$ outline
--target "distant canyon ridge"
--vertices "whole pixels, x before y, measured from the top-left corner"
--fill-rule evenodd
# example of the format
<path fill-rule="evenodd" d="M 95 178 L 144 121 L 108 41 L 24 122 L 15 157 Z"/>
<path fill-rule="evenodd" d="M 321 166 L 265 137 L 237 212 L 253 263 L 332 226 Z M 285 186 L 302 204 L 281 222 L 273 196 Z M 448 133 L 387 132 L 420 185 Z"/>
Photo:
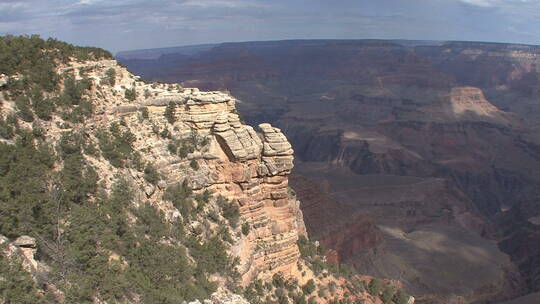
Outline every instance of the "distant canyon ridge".
<path fill-rule="evenodd" d="M 530 294 L 514 303 L 539 303 L 540 286 L 540 46 L 495 43 L 382 40 L 298 40 L 291 41 L 229 43 L 121 52 L 116 56 L 119 61 L 147 81 L 180 82 L 186 87 L 197 87 L 207 90 L 226 90 L 241 101 L 237 105 L 242 119 L 251 124 L 269 122 L 281 128 L 292 144 L 296 155 L 296 175 L 291 178 L 291 186 L 298 193 L 308 232 L 328 247 L 328 259 L 350 264 L 362 273 L 400 280 L 420 303 L 497 303 Z"/>

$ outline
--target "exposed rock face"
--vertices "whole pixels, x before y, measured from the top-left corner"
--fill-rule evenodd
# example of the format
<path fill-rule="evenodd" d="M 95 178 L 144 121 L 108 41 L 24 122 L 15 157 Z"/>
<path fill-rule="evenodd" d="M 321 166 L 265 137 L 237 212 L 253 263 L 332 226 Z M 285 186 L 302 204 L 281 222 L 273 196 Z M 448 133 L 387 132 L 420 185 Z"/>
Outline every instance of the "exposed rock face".
<path fill-rule="evenodd" d="M 164 114 L 167 106 L 170 102 L 175 104 L 174 116 L 176 120 L 172 127 L 189 132 L 194 132 L 209 139 L 209 148 L 201 153 L 193 153 L 190 158 L 196 160 L 201 167 L 199 171 L 186 175 L 178 165 L 167 161 L 167 152 L 152 143 L 141 143 L 141 148 L 145 147 L 157 151 L 156 160 L 163 172 L 168 175 L 167 182 L 172 183 L 177 182 L 186 176 L 191 187 L 201 192 L 207 190 L 222 195 L 240 207 L 241 216 L 251 227 L 249 234 L 233 247 L 232 252 L 240 258 L 240 269 L 245 285 L 256 278 L 268 278 L 279 271 L 286 276 L 296 276 L 297 264 L 299 253 L 296 243 L 299 235 L 305 233 L 302 215 L 297 199 L 288 189 L 288 177 L 293 167 L 293 151 L 287 139 L 279 129 L 267 124 L 260 124 L 261 135 L 257 134 L 253 128 L 242 123 L 235 109 L 235 99 L 228 95 L 218 92 L 200 92 L 195 89 L 186 89 L 182 92 L 168 92 L 142 103 L 108 109 L 108 116 L 122 118 L 128 121 L 136 121 L 139 109 L 148 108 L 149 120 L 166 122 Z M 147 191 L 147 196 L 152 197 L 154 191 Z"/>
<path fill-rule="evenodd" d="M 512 256 L 516 264 L 523 273 L 527 274 L 528 282 L 529 286 L 540 286 L 540 272 L 538 268 L 540 261 L 540 251 L 536 245 L 540 240 L 540 223 L 536 220 L 540 215 L 540 199 L 522 201 L 512 208 L 497 215 L 496 220 L 501 229 L 503 235 L 503 239 L 500 243 L 500 248 L 505 252 Z"/>
<path fill-rule="evenodd" d="M 0 74 L 0 87 L 2 87 L 6 85 L 8 81 L 7 76 L 3 75 L 5 74 Z"/>
<path fill-rule="evenodd" d="M 209 192 L 216 197 L 220 195 L 239 207 L 240 223 L 249 227 L 247 235 L 243 234 L 238 226 L 232 235 L 230 252 L 239 259 L 239 271 L 242 276 L 242 283 L 246 285 L 258 278 L 267 279 L 279 272 L 286 277 L 300 278 L 298 263 L 300 255 L 297 244 L 298 236 L 306 233 L 299 201 L 288 186 L 288 177 L 293 167 L 293 150 L 281 130 L 268 124 L 260 124 L 260 134 L 254 128 L 243 123 L 236 111 L 234 98 L 224 92 L 204 92 L 191 88 L 186 89 L 175 85 L 145 83 L 112 60 L 103 60 L 95 62 L 71 62 L 60 67 L 58 73 L 67 73 L 76 79 L 88 78 L 93 85 L 87 93 L 92 100 L 96 114 L 86 120 L 84 126 L 73 126 L 96 144 L 95 131 L 99 129 L 107 130 L 114 121 L 131 132 L 134 138 L 133 151 L 141 151 L 142 162 L 154 165 L 162 177 L 160 182 L 154 185 L 144 180 L 142 172 L 132 168 L 114 168 L 102 155 L 86 159 L 96 170 L 105 189 L 111 186 L 117 175 L 123 175 L 133 187 L 135 201 L 151 203 L 164 213 L 167 220 L 184 216 L 163 197 L 166 187 L 185 181 L 195 193 Z M 22 236 L 10 245 L 24 256 L 32 268 L 36 266 L 33 256 L 36 250 L 35 240 Z M 67 129 L 58 127 L 60 119 L 56 117 L 41 124 L 48 142 L 55 143 Z M 169 151 L 168 146 L 173 138 L 188 141 L 197 147 L 182 157 Z M 100 85 L 110 69 L 115 71 L 115 86 Z M 217 224 L 190 222 L 191 228 L 209 227 L 218 230 Z M 240 299 L 217 299 L 212 303 L 243 303 Z M 132 89 L 138 97 L 133 101 L 126 99 L 125 92 Z M 172 118 L 166 119 L 165 111 L 172 105 Z M 159 135 L 155 128 L 168 132 L 167 136 Z M 142 109 L 147 117 L 142 119 Z M 4 107 L 0 111 L 11 110 Z"/>
<path fill-rule="evenodd" d="M 239 295 L 235 294 L 229 294 L 221 292 L 217 292 L 213 294 L 212 293 L 211 299 L 205 300 L 204 299 L 203 304 L 250 304 L 245 298 Z M 201 302 L 197 300 L 189 303 L 187 304 L 201 304 Z"/>
<path fill-rule="evenodd" d="M 505 117 L 505 114 L 487 101 L 481 89 L 473 87 L 455 87 L 451 89 L 450 100 L 452 110 L 459 119 L 466 115 L 469 115 L 469 120 L 471 114 L 477 116 L 471 119 L 492 119 L 496 121 L 504 123 L 508 121 Z"/>
<path fill-rule="evenodd" d="M 228 44 L 218 46 L 192 57 L 171 55 L 152 62 L 132 60 L 124 62 L 145 76 L 229 90 L 242 101 L 238 108 L 249 122 L 268 121 L 282 129 L 294 146 L 297 172 L 309 178 L 322 176 L 348 187 L 328 186 L 330 199 L 348 207 L 335 211 L 335 206 L 315 197 L 320 205 L 309 203 L 303 205 L 306 216 L 308 229 L 333 238 L 334 257 L 362 265 L 373 262 L 371 270 L 399 279 L 404 273 L 387 271 L 388 261 L 403 261 L 420 254 L 414 251 L 423 244 L 420 236 L 446 235 L 453 247 L 467 250 L 477 245 L 494 257 L 483 269 L 492 280 L 481 282 L 472 275 L 470 287 L 448 282 L 464 300 L 484 300 L 488 297 L 497 298 L 495 288 L 510 296 L 523 291 L 512 265 L 506 265 L 508 259 L 491 241 L 504 234 L 499 244 L 527 279 L 528 288 L 538 291 L 538 242 L 529 241 L 525 247 L 519 246 L 520 240 L 537 240 L 536 217 L 519 216 L 525 230 L 512 224 L 513 215 L 500 220 L 498 214 L 536 197 L 540 188 L 540 107 L 537 101 L 540 95 L 540 47 L 533 46 L 463 42 L 406 43 L 398 41 L 299 41 Z M 425 294 L 441 288 L 439 273 L 427 271 L 420 275 L 410 263 L 406 275 Z M 357 214 L 351 208 L 370 214 L 374 230 L 361 218 L 355 221 L 348 216 L 339 216 L 340 223 L 324 219 L 325 214 Z M 425 259 L 436 260 L 443 266 L 459 262 L 438 259 L 438 250 L 425 250 Z M 348 259 L 374 244 L 378 251 L 369 258 Z M 340 177 L 332 174 L 337 168 L 353 171 Z M 385 236 L 382 244 L 373 241 L 377 231 Z M 469 263 L 466 257 L 458 254 L 462 265 Z M 317 168 L 307 174 L 301 167 Z M 450 252 L 452 248 L 444 246 L 438 249 Z M 313 193 L 298 191 L 309 198 Z M 390 251 L 397 254 L 388 259 Z"/>
<path fill-rule="evenodd" d="M 303 199 L 303 203 L 302 208 L 304 213 L 306 225 L 310 236 L 320 241 L 324 246 L 330 250 L 327 254 L 327 260 L 335 262 L 345 262 L 362 252 L 368 252 L 375 249 L 383 243 L 383 234 L 375 225 L 371 216 L 367 213 L 357 209 L 349 205 L 339 203 L 331 198 L 327 192 L 329 187 L 309 180 L 297 174 L 291 176 L 291 182 L 298 196 Z"/>
<path fill-rule="evenodd" d="M 36 245 L 36 241 L 34 238 L 27 236 L 22 236 L 11 242 L 4 236 L 0 235 L 0 246 L 7 244 L 5 251 L 0 253 L 8 257 L 14 257 L 18 258 L 21 262 L 24 269 L 32 274 L 34 274 L 45 266 L 35 260 L 34 256 L 37 250 Z"/>

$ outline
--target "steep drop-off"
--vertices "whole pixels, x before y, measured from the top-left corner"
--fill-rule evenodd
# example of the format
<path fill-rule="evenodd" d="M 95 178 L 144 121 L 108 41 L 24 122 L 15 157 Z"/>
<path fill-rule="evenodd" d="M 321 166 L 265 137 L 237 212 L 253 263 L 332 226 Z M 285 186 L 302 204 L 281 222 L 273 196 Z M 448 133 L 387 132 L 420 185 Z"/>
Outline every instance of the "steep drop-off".
<path fill-rule="evenodd" d="M 290 140 L 296 153 L 298 173 L 312 182 L 324 185 L 332 200 L 346 207 L 337 207 L 332 203 L 322 208 L 310 203 L 302 206 L 309 232 L 361 245 L 344 249 L 344 241 L 326 242 L 333 250 L 332 257 L 346 261 L 365 271 L 398 279 L 407 278 L 410 290 L 421 296 L 453 295 L 465 302 L 497 300 L 540 288 L 529 268 L 536 268 L 534 250 L 528 255 L 520 247 L 519 239 L 534 238 L 534 231 L 500 223 L 499 215 L 536 197 L 540 188 L 539 122 L 537 62 L 540 51 L 537 46 L 460 42 L 406 43 L 399 41 L 364 40 L 313 40 L 264 42 L 226 43 L 185 57 L 170 53 L 153 60 L 139 59 L 132 53 L 127 60 L 119 59 L 148 79 L 156 78 L 211 88 L 227 89 L 239 98 L 239 110 L 248 122 L 269 121 L 281 128 Z M 462 276 L 463 270 L 450 265 L 476 263 L 465 256 L 454 255 L 453 248 L 460 248 L 467 253 L 473 243 L 481 244 L 478 249 L 493 257 L 477 271 L 486 281 L 479 280 L 477 276 Z M 420 275 L 410 256 L 436 261 L 448 274 L 444 283 L 438 280 L 439 273 L 427 270 Z M 417 253 L 416 249 L 425 245 L 415 235 L 445 236 L 451 245 Z M 381 231 L 375 232 L 359 218 L 357 227 L 345 228 L 354 218 L 349 214 L 363 214 Z M 324 220 L 325 210 L 332 210 L 331 214 L 347 214 L 340 223 Z M 375 239 L 380 232 L 387 236 L 385 242 L 364 242 Z M 376 248 L 370 256 L 354 257 L 371 247 Z M 457 258 L 451 261 L 437 259 L 444 252 Z M 299 191 L 301 196 L 311 197 L 312 193 Z M 308 217 L 320 221 L 319 225 L 310 223 Z M 387 230 L 389 220 L 396 225 Z M 471 279 L 462 286 L 458 281 Z M 509 234 L 522 237 L 507 238 Z M 496 268 L 498 273 L 487 273 Z"/>
<path fill-rule="evenodd" d="M 113 60 L 106 51 L 90 48 L 78 48 L 52 40 L 44 41 L 36 37 L 2 37 L 1 52 L 12 52 L 15 59 L 0 66 L 0 105 L 0 289 L 3 303 L 181 303 L 185 301 L 212 303 L 257 303 L 263 301 L 326 303 L 340 301 L 379 304 L 384 291 L 401 304 L 415 301 L 400 290 L 399 282 L 377 280 L 377 288 L 367 288 L 374 279 L 346 271 L 336 264 L 327 264 L 317 244 L 308 240 L 300 204 L 288 181 L 293 165 L 293 149 L 282 131 L 266 123 L 259 124 L 258 131 L 241 121 L 235 106 L 237 99 L 224 92 L 204 92 L 174 84 L 146 83 Z M 25 47 L 24 58 L 14 51 Z"/>

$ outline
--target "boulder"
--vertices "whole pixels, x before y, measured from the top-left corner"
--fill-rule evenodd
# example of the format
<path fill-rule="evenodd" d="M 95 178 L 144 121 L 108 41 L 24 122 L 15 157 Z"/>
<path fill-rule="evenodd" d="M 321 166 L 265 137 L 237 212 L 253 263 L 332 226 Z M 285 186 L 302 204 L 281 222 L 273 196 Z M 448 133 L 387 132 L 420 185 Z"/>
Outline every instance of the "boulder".
<path fill-rule="evenodd" d="M 29 236 L 23 235 L 25 236 L 21 236 L 15 240 L 12 244 L 18 247 L 29 248 L 36 248 L 36 239 Z"/>
<path fill-rule="evenodd" d="M 6 85 L 8 81 L 8 77 L 6 75 L 2 74 L 0 74 L 0 87 L 2 87 Z"/>

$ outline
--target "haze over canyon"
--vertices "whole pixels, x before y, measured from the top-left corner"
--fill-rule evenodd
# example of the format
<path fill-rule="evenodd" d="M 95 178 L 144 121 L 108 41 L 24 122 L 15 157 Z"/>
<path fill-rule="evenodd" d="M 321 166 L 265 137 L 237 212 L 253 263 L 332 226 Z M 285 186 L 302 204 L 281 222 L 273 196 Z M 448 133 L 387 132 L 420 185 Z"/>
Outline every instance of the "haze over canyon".
<path fill-rule="evenodd" d="M 116 58 L 136 74 L 148 81 L 178 82 L 187 87 L 226 91 L 238 99 L 237 107 L 241 117 L 248 125 L 268 122 L 280 128 L 291 142 L 295 156 L 295 167 L 290 182 L 299 199 L 308 234 L 325 245 L 327 259 L 351 265 L 361 273 L 400 281 L 419 303 L 498 303 L 530 294 L 514 303 L 539 303 L 540 284 L 540 46 L 496 43 L 389 40 L 290 40 L 278 41 L 213 44 L 185 47 L 119 52 Z"/>

